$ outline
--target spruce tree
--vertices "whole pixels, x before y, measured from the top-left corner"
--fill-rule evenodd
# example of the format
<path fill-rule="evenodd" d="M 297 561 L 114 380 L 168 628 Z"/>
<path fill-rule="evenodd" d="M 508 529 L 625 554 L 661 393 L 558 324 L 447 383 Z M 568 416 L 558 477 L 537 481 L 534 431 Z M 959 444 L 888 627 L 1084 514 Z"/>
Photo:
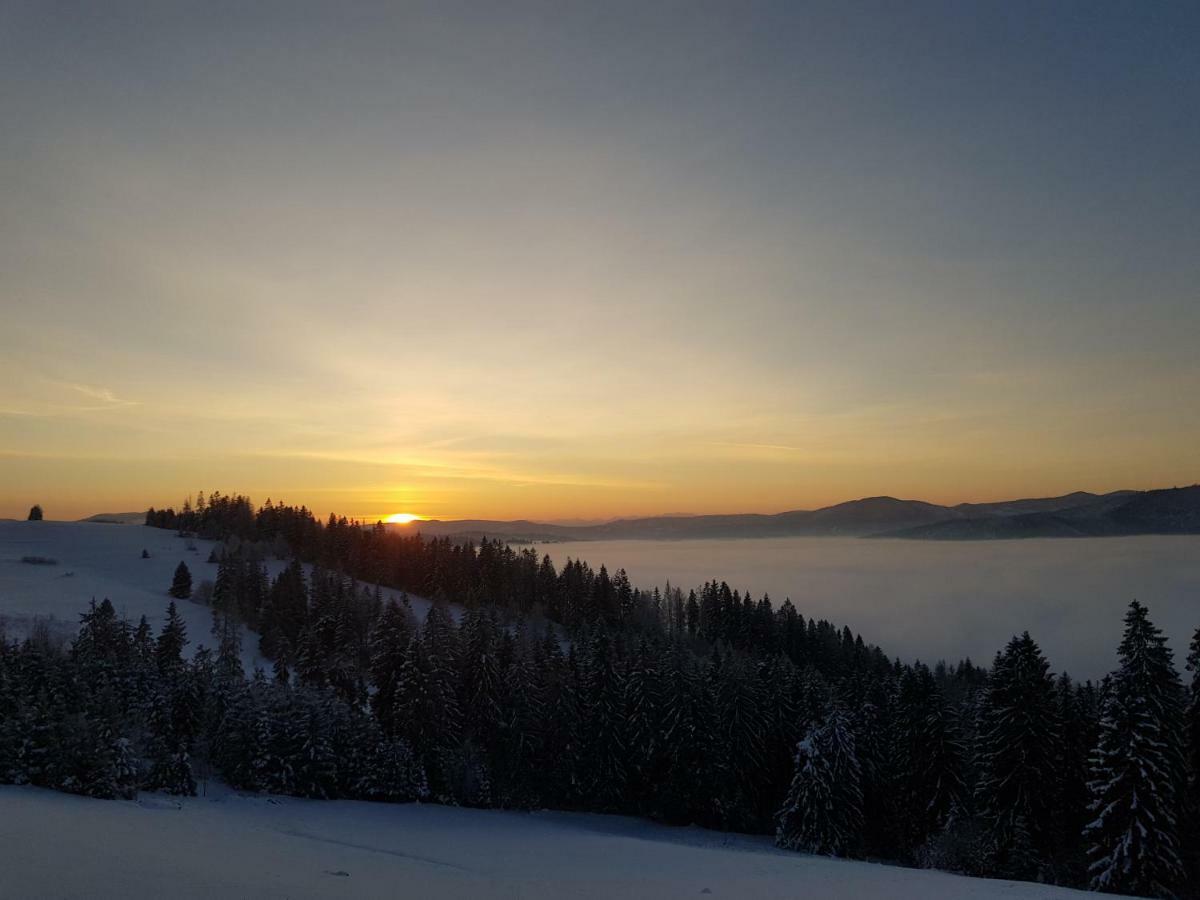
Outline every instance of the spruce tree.
<path fill-rule="evenodd" d="M 170 596 L 179 599 L 186 599 L 190 598 L 192 590 L 192 576 L 185 562 L 181 561 L 175 571 L 172 583 L 169 592 Z"/>
<path fill-rule="evenodd" d="M 1191 673 L 1191 680 L 1186 699 L 1186 729 L 1188 771 L 1186 776 L 1185 825 L 1180 837 L 1184 843 L 1184 862 L 1190 882 L 1194 884 L 1200 883 L 1200 628 L 1197 628 L 1190 644 L 1186 667 Z"/>
<path fill-rule="evenodd" d="M 1200 813 L 1200 628 L 1197 628 L 1190 643 L 1186 666 L 1191 675 L 1191 680 L 1188 692 L 1186 713 L 1187 725 L 1187 749 L 1191 806 L 1195 812 Z"/>
<path fill-rule="evenodd" d="M 848 856 L 857 849 L 863 830 L 861 772 L 849 719 L 841 709 L 835 707 L 824 723 L 814 728 L 797 744 L 794 776 L 787 796 L 777 818 L 776 844 L 782 848 L 834 856 Z"/>
<path fill-rule="evenodd" d="M 906 851 L 913 850 L 946 825 L 964 806 L 966 791 L 963 776 L 963 760 L 965 753 L 958 736 L 956 723 L 929 668 L 918 662 L 901 677 L 898 694 L 896 724 L 892 735 L 894 774 L 898 797 L 897 815 L 901 841 Z"/>
<path fill-rule="evenodd" d="M 1055 804 L 1051 788 L 1057 783 L 1056 751 L 1059 729 L 1054 688 L 1047 661 L 1027 631 L 1009 642 L 1003 653 L 997 655 L 984 698 L 979 739 L 980 771 L 975 798 L 991 829 L 996 848 L 998 871 L 1013 877 L 1030 878 L 1037 876 L 1038 863 L 1048 858 L 1053 845 Z"/>
<path fill-rule="evenodd" d="M 155 658 L 159 671 L 165 675 L 176 672 L 183 665 L 182 650 L 188 644 L 186 626 L 178 613 L 175 602 L 168 604 L 167 620 L 155 644 Z"/>
<path fill-rule="evenodd" d="M 1096 818 L 1085 827 L 1085 838 L 1089 841 L 1090 887 L 1095 890 L 1170 898 L 1184 878 L 1179 846 L 1180 787 L 1185 769 L 1182 742 L 1183 689 L 1162 632 L 1150 622 L 1146 608 L 1134 600 L 1125 617 L 1125 632 L 1119 648 L 1119 668 L 1110 677 L 1104 699 L 1098 744 L 1092 756 L 1091 807 Z"/>

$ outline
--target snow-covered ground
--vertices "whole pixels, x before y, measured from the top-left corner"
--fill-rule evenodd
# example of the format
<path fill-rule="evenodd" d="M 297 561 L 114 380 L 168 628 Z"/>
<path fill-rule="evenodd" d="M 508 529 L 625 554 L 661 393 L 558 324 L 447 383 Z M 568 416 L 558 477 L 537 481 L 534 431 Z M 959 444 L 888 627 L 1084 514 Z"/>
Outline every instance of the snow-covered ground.
<path fill-rule="evenodd" d="M 135 525 L 48 521 L 34 522 L 0 520 L 0 613 L 9 637 L 23 637 L 35 617 L 54 620 L 54 627 L 63 634 L 75 635 L 79 619 L 91 600 L 110 599 L 118 614 L 135 622 L 144 614 L 157 634 L 163 623 L 171 597 L 167 594 L 176 566 L 184 560 L 192 574 L 194 587 L 206 580 L 215 580 L 217 565 L 207 562 L 214 542 L 178 537 L 175 531 Z M 213 645 L 211 609 L 199 603 L 182 599 L 176 605 L 187 626 L 191 652 L 200 644 Z M 248 672 L 255 666 L 271 667 L 257 652 L 257 636 L 247 633 L 243 639 L 243 662 Z M 428 609 L 428 600 L 409 598 L 415 615 L 422 619 Z M 38 565 L 20 562 L 25 555 L 57 560 L 55 565 Z M 287 563 L 271 559 L 265 565 L 273 578 Z M 148 560 L 141 557 L 143 549 L 150 553 Z M 395 592 L 385 591 L 385 597 L 398 596 Z"/>
<path fill-rule="evenodd" d="M 144 795 L 136 802 L 95 800 L 26 787 L 0 787 L 0 896 L 28 898 L 228 897 L 249 898 L 648 898 L 854 898 L 858 900 L 1027 898 L 1035 900 L 1086 896 L 1066 889 L 807 856 L 775 849 L 767 839 L 664 826 L 622 817 L 552 812 L 522 813 L 430 806 L 243 796 L 210 787 L 209 796 L 182 800 L 161 795 Z"/>

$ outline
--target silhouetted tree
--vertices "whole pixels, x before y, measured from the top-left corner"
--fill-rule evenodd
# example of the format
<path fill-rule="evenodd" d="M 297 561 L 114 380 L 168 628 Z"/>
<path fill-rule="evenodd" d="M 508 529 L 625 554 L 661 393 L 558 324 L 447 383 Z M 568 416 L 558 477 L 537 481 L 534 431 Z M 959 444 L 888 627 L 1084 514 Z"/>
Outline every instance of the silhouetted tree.
<path fill-rule="evenodd" d="M 175 571 L 169 594 L 178 599 L 186 599 L 190 598 L 192 590 L 192 576 L 185 562 L 181 561 Z"/>

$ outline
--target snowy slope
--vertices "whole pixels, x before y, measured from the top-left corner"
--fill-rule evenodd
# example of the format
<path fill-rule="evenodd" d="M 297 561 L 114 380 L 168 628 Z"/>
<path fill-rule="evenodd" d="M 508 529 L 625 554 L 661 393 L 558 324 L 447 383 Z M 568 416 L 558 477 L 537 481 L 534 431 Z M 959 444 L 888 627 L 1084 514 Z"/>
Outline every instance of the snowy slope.
<path fill-rule="evenodd" d="M 34 617 L 55 618 L 59 630 L 73 636 L 81 614 L 92 600 L 110 599 L 118 614 L 135 622 L 144 614 L 156 633 L 162 627 L 170 597 L 166 594 L 179 561 L 186 561 L 196 586 L 203 580 L 215 580 L 217 566 L 207 562 L 213 542 L 180 538 L 174 531 L 135 525 L 48 521 L 36 522 L 0 520 L 0 611 L 9 637 L 23 637 Z M 188 629 L 190 652 L 202 643 L 212 646 L 210 608 L 187 600 L 176 603 Z M 243 636 L 243 661 L 248 673 L 256 664 L 269 670 L 271 665 L 256 653 L 257 637 L 248 633 Z M 47 557 L 57 561 L 56 565 L 32 565 L 19 561 L 25 556 Z M 422 618 L 428 610 L 428 600 L 409 598 L 415 615 Z M 270 559 L 265 565 L 273 578 L 287 563 Z M 143 548 L 151 554 L 149 559 L 140 558 Z M 396 596 L 395 592 L 385 591 L 385 597 Z"/>
<path fill-rule="evenodd" d="M 763 898 L 806 897 L 896 900 L 911 898 L 976 900 L 1078 898 L 1091 895 L 1065 889 L 807 856 L 776 850 L 767 839 L 664 826 L 622 817 L 550 812 L 520 813 L 420 805 L 397 805 L 242 796 L 210 788 L 210 797 L 185 799 L 145 794 L 136 802 L 92 800 L 28 787 L 0 786 L 0 896 L 30 898 L 206 897 L 301 898 L 317 897 L 444 898 Z"/>

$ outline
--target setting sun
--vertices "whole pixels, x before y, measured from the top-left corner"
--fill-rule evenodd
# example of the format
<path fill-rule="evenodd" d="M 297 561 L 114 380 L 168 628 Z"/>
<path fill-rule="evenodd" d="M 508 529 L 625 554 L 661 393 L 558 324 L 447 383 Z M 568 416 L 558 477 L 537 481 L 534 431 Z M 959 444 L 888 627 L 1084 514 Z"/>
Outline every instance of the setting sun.
<path fill-rule="evenodd" d="M 415 521 L 421 521 L 422 517 L 414 514 L 406 513 L 397 513 L 388 516 L 384 521 L 388 523 L 397 524 L 409 524 Z"/>

